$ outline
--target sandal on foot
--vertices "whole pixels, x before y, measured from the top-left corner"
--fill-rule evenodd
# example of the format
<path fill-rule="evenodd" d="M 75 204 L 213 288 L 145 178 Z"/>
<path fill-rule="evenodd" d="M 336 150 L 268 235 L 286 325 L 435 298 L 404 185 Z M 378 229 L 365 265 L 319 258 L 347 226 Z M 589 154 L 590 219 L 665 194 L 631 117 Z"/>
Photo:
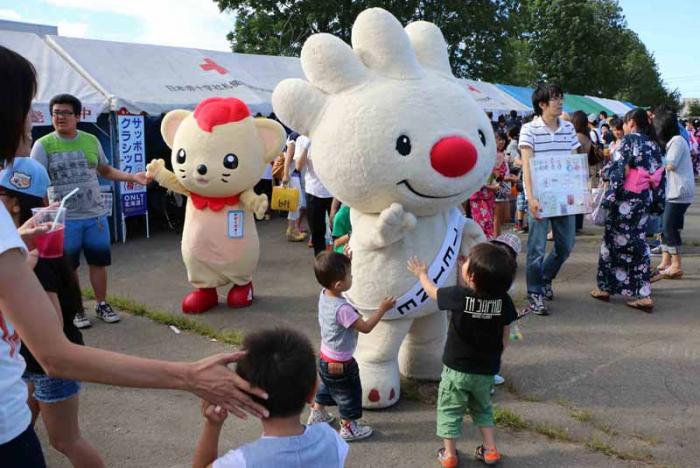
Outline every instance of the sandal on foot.
<path fill-rule="evenodd" d="M 648 302 L 641 300 L 637 300 L 631 301 L 626 303 L 627 306 L 635 309 L 640 310 L 646 313 L 652 313 L 654 307 L 652 302 Z"/>
<path fill-rule="evenodd" d="M 480 461 L 489 466 L 495 466 L 500 462 L 502 457 L 496 448 L 487 448 L 480 444 L 476 449 L 475 454 L 475 458 Z"/>
<path fill-rule="evenodd" d="M 444 448 L 440 448 L 437 452 L 437 459 L 441 466 L 445 468 L 455 468 L 459 465 L 459 460 L 458 456 L 450 457 L 446 456 Z"/>
<path fill-rule="evenodd" d="M 683 272 L 682 270 L 678 270 L 674 272 L 670 272 L 668 269 L 663 272 L 662 273 L 664 279 L 669 279 L 673 280 L 680 279 L 683 277 Z"/>
<path fill-rule="evenodd" d="M 605 302 L 609 302 L 610 300 L 610 294 L 604 291 L 597 289 L 594 290 L 589 294 L 595 299 Z"/>

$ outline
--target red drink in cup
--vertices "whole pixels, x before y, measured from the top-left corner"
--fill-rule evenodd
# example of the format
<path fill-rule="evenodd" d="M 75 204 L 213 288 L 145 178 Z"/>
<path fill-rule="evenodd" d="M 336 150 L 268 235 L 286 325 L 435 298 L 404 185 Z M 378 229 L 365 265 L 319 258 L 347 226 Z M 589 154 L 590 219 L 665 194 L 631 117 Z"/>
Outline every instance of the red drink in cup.
<path fill-rule="evenodd" d="M 62 225 L 51 231 L 50 231 L 36 237 L 36 247 L 41 258 L 55 258 L 63 256 L 64 240 L 64 234 L 65 230 Z"/>
<path fill-rule="evenodd" d="M 33 208 L 34 219 L 37 225 L 43 225 L 47 227 L 48 231 L 36 236 L 35 243 L 40 258 L 55 258 L 63 256 L 64 246 L 64 238 L 65 208 Z"/>

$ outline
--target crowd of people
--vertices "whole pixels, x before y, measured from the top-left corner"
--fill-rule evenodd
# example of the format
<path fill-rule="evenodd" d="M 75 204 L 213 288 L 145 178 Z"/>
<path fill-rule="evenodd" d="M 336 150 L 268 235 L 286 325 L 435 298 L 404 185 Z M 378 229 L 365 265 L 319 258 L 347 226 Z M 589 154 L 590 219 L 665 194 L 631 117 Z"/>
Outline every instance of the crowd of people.
<path fill-rule="evenodd" d="M 135 387 L 182 389 L 200 396 L 204 423 L 192 464 L 197 467 L 284 466 L 344 466 L 349 443 L 372 436 L 372 428 L 362 423 L 362 384 L 354 354 L 359 333 L 371 333 L 396 300 L 387 296 L 372 315 L 362 316 L 342 295 L 352 286 L 351 209 L 333 197 L 314 172 L 312 140 L 292 131 L 279 158 L 268 167 L 257 189 L 269 196 L 275 183 L 299 190 L 299 207 L 287 213 L 286 239 L 291 242 L 308 242 L 314 253 L 314 273 L 319 284 L 318 317 L 321 339 L 319 357 L 306 337 L 288 329 L 265 330 L 247 335 L 240 352 L 217 355 L 191 364 L 138 358 L 84 346 L 80 329 L 91 325 L 84 312 L 77 273 L 81 252 L 88 263 L 90 281 L 97 299 L 96 316 L 110 324 L 120 320 L 106 300 L 108 267 L 111 261 L 109 233 L 97 177 L 148 184 L 146 173 L 130 174 L 111 168 L 96 137 L 76 129 L 82 104 L 72 95 L 58 95 L 49 104 L 55 131 L 32 144 L 29 110 L 37 85 L 32 64 L 10 50 L 0 47 L 1 106 L 0 156 L 3 168 L 0 174 L 0 362 L 0 460 L 7 467 L 41 467 L 46 465 L 33 426 L 40 415 L 46 426 L 50 442 L 76 466 L 104 467 L 100 453 L 81 434 L 78 422 L 80 381 Z M 469 413 L 482 438 L 474 457 L 491 466 L 502 459 L 496 446 L 491 398 L 493 385 L 504 381 L 497 373 L 515 321 L 526 314 L 549 315 L 548 301 L 554 300 L 554 280 L 573 249 L 584 214 L 544 217 L 530 162 L 548 152 L 587 155 L 590 188 L 602 191 L 600 208 L 607 211 L 593 298 L 605 302 L 615 295 L 629 297 L 628 306 L 647 312 L 653 311 L 652 282 L 681 278 L 681 235 L 685 212 L 693 201 L 700 156 L 700 126 L 697 121 L 680 122 L 672 108 L 633 109 L 622 117 L 563 112 L 563 90 L 554 83 L 541 83 L 532 94 L 533 115 L 523 118 L 514 112 L 495 120 L 496 162 L 485 184 L 465 201 L 461 209 L 481 227 L 489 241 L 474 246 L 467 258 L 460 259 L 457 285 L 438 288 L 428 276 L 425 259 L 412 257 L 406 266 L 441 310 L 451 311 L 436 416 L 437 435 L 444 440 L 437 456 L 441 466 L 454 467 L 459 464 L 456 442 L 461 435 L 464 415 Z M 31 210 L 62 199 L 77 186 L 81 189 L 67 206 L 64 256 L 55 259 L 37 258 L 36 239 L 50 227 L 36 222 Z M 218 445 L 222 427 L 230 412 L 241 418 L 246 412 L 261 418 L 264 437 L 219 456 Z M 511 297 L 521 240 L 505 228 L 513 220 L 515 232 L 527 234 L 526 273 L 527 307 L 517 312 Z M 647 234 L 659 231 L 661 262 L 653 269 Z M 337 406 L 341 430 L 332 430 L 330 406 Z M 311 409 L 305 425 L 300 417 L 307 406 Z M 553 240 L 553 247 L 547 255 L 547 240 Z"/>

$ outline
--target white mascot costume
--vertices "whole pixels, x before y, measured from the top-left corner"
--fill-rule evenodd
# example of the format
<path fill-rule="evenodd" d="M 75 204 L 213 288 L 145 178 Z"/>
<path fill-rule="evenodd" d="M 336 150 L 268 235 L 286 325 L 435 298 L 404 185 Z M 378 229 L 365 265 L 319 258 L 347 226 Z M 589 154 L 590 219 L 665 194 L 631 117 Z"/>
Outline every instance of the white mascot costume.
<path fill-rule="evenodd" d="M 400 373 L 412 378 L 438 380 L 442 368 L 441 359 L 447 332 L 447 314 L 428 298 L 414 276 L 407 269 L 407 261 L 413 254 L 429 263 L 429 274 L 439 286 L 455 285 L 457 256 L 466 255 L 474 244 L 486 240 L 479 226 L 459 213 L 457 206 L 482 186 L 495 163 L 495 142 L 490 120 L 451 72 L 446 43 L 440 30 L 432 23 L 418 21 L 403 28 L 396 18 L 383 9 L 373 8 L 360 13 L 352 29 L 352 47 L 330 34 L 314 34 L 303 44 L 301 63 L 308 81 L 289 79 L 278 84 L 272 97 L 275 114 L 297 132 L 311 136 L 314 168 L 330 193 L 351 207 L 353 284 L 346 297 L 362 314 L 372 313 L 385 296 L 396 296 L 397 303 L 372 333 L 360 336 L 356 356 L 360 368 L 365 408 L 385 408 L 399 401 Z"/>

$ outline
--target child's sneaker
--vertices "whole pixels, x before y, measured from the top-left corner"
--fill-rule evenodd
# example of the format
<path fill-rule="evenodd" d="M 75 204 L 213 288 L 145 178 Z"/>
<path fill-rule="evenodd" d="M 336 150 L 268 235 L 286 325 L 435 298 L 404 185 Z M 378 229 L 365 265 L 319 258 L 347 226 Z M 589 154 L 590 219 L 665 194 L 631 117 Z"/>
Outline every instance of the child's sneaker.
<path fill-rule="evenodd" d="M 504 384 L 505 380 L 501 375 L 497 374 L 495 374 L 494 377 L 494 385 L 500 385 Z"/>
<path fill-rule="evenodd" d="M 489 466 L 493 466 L 498 464 L 501 460 L 501 455 L 495 447 L 490 449 L 486 448 L 482 445 L 481 445 L 476 448 L 475 454 L 475 458 L 480 461 Z"/>
<path fill-rule="evenodd" d="M 307 422 L 308 425 L 319 423 L 326 423 L 330 424 L 334 421 L 335 417 L 329 413 L 324 409 L 318 410 L 312 408 L 309 415 Z"/>
<path fill-rule="evenodd" d="M 352 421 L 343 421 L 341 424 L 340 435 L 346 442 L 350 442 L 364 439 L 369 437 L 373 434 L 373 429 L 369 426 L 364 426 L 359 424 L 354 420 Z"/>
<path fill-rule="evenodd" d="M 526 315 L 530 313 L 537 315 L 545 316 L 549 315 L 547 308 L 544 303 L 542 295 L 534 293 L 530 293 L 528 296 L 528 304 L 525 308 L 520 315 Z"/>

